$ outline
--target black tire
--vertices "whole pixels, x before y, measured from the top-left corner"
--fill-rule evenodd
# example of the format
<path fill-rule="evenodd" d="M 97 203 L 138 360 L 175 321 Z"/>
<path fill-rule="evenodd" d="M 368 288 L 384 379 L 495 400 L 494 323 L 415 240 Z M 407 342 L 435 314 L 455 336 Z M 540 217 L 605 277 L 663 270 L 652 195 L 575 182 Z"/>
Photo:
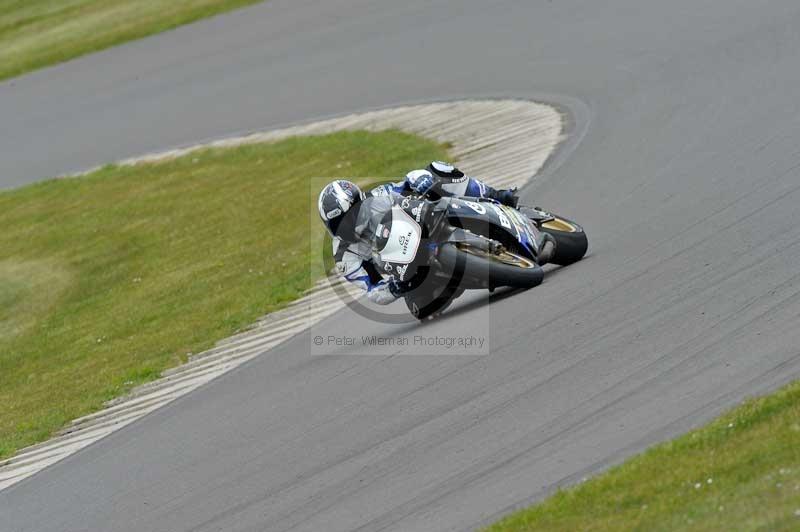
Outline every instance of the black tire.
<path fill-rule="evenodd" d="M 586 234 L 582 227 L 576 223 L 566 218 L 556 215 L 552 215 L 557 219 L 553 222 L 545 222 L 540 228 L 541 231 L 550 234 L 556 241 L 556 247 L 554 255 L 549 262 L 555 264 L 565 266 L 581 260 L 587 252 L 588 246 L 588 239 Z M 569 230 L 560 230 L 559 227 L 569 228 Z"/>
<path fill-rule="evenodd" d="M 529 266 L 523 267 L 507 264 L 477 255 L 458 248 L 455 243 L 447 243 L 440 246 L 438 259 L 447 272 L 452 272 L 453 276 L 459 280 L 461 288 L 493 288 L 503 286 L 519 288 L 530 288 L 541 284 L 544 275 L 542 268 L 532 261 L 528 261 Z"/>
<path fill-rule="evenodd" d="M 408 309 L 416 318 L 422 321 L 427 319 L 431 316 L 442 312 L 459 296 L 461 292 L 456 283 L 449 283 L 448 285 L 433 287 L 422 286 L 405 295 L 405 302 Z"/>
<path fill-rule="evenodd" d="M 459 286 L 458 279 L 429 274 L 432 272 L 419 268 L 413 282 L 409 285 L 404 297 L 407 308 L 417 319 L 424 320 L 435 314 L 443 312 L 463 291 Z"/>

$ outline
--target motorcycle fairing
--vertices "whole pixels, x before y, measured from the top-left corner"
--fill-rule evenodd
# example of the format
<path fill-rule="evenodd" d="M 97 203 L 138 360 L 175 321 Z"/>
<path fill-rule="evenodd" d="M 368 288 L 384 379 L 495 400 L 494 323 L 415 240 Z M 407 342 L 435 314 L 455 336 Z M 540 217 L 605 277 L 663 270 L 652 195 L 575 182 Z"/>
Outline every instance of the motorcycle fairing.
<path fill-rule="evenodd" d="M 384 273 L 392 276 L 399 281 L 408 281 L 416 275 L 420 265 L 426 264 L 429 258 L 430 250 L 428 246 L 426 229 L 421 223 L 425 202 L 408 198 L 396 199 L 393 207 L 383 218 L 376 235 L 375 260 Z"/>
<path fill-rule="evenodd" d="M 390 227 L 382 227 L 383 232 L 389 230 L 384 246 L 379 251 L 380 256 L 382 261 L 401 264 L 409 264 L 415 259 L 422 236 L 422 231 L 420 225 L 401 208 L 392 207 L 392 218 Z"/>
<path fill-rule="evenodd" d="M 499 230 L 505 231 L 521 248 L 530 258 L 535 258 L 538 254 L 538 248 L 537 231 L 531 222 L 525 217 L 514 209 L 491 201 L 474 202 L 457 198 L 449 198 L 446 206 L 448 219 L 454 226 L 459 227 L 469 226 L 470 222 L 492 226 Z"/>

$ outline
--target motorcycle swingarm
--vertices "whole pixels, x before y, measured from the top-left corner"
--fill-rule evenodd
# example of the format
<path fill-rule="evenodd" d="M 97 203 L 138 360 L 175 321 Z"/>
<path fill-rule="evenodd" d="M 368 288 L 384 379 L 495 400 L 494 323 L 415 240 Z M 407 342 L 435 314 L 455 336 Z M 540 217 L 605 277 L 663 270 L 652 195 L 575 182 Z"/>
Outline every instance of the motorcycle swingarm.
<path fill-rule="evenodd" d="M 465 245 L 491 253 L 496 253 L 503 247 L 500 242 L 477 235 L 467 230 L 460 228 L 452 228 L 452 231 L 449 236 L 445 241 L 445 243 L 455 243 Z"/>

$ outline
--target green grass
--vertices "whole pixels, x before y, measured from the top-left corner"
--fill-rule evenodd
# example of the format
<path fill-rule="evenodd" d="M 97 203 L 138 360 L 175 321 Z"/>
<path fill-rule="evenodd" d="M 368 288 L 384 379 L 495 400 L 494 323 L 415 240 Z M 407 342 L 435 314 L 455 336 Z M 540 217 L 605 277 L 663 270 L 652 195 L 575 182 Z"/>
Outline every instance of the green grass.
<path fill-rule="evenodd" d="M 159 32 L 206 17 L 254 3 L 260 0 L 0 0 L 0 81 L 29 71 Z"/>
<path fill-rule="evenodd" d="M 295 138 L 276 143 L 197 152 L 170 162 L 129 167 L 107 167 L 82 178 L 53 180 L 0 194 L 0 457 L 47 437 L 70 420 L 100 408 L 103 402 L 185 360 L 188 352 L 199 352 L 300 295 L 312 282 L 312 240 L 324 232 L 316 216 L 316 190 L 312 190 L 312 176 L 401 176 L 410 168 L 447 156 L 444 147 L 412 135 L 392 131 L 380 133 L 350 132 L 317 137 Z"/>
<path fill-rule="evenodd" d="M 796 382 L 772 395 L 748 401 L 705 427 L 674 440 L 657 446 L 613 469 L 576 487 L 560 491 L 540 504 L 514 514 L 487 529 L 492 532 L 543 530 L 568 531 L 582 530 L 603 531 L 634 530 L 648 531 L 669 530 L 800 530 L 800 382 Z"/>

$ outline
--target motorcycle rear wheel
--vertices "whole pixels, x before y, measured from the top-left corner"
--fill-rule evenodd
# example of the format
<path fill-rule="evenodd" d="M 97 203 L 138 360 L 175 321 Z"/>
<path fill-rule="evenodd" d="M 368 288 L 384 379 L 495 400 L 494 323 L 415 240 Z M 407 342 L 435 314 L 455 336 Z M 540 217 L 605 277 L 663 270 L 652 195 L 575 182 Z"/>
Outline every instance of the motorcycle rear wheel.
<path fill-rule="evenodd" d="M 549 263 L 565 266 L 581 260 L 587 252 L 588 246 L 588 239 L 586 234 L 582 227 L 575 222 L 551 213 L 555 220 L 545 222 L 541 224 L 540 230 L 549 234 L 556 240 L 556 247 L 554 256 L 550 259 Z"/>

